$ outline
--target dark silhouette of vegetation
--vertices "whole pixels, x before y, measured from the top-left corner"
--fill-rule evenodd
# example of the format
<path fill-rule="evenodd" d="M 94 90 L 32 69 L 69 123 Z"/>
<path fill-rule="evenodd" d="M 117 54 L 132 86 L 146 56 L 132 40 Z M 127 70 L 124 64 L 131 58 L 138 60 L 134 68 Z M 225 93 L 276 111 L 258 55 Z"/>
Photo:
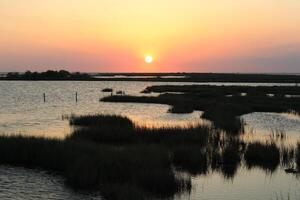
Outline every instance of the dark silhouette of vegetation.
<path fill-rule="evenodd" d="M 96 75 L 102 77 L 97 80 L 108 81 L 151 81 L 156 82 L 154 81 L 161 82 L 230 82 L 265 83 L 300 83 L 300 76 L 296 75 L 272 74 L 249 74 L 227 73 L 100 73 Z M 124 77 L 112 77 L 114 76 L 126 76 Z M 152 75 L 154 77 L 148 77 Z"/>
<path fill-rule="evenodd" d="M 122 196 L 126 191 L 119 190 L 120 195 L 115 194 L 115 198 L 109 196 L 112 190 L 126 189 L 127 183 L 135 191 L 139 191 L 140 199 L 144 199 L 152 195 L 160 197 L 171 196 L 175 193 L 190 189 L 191 185 L 190 180 L 178 178 L 171 169 L 171 162 L 168 153 L 163 147 L 155 145 L 145 145 L 125 146 L 119 147 L 104 145 L 99 146 L 92 142 L 76 141 L 65 140 L 67 141 L 52 140 L 43 138 L 28 138 L 19 136 L 11 137 L 0 136 L 0 163 L 19 166 L 34 167 L 38 167 L 57 172 L 65 177 L 68 184 L 77 189 L 91 189 L 100 190 L 107 199 L 126 199 L 128 197 Z"/>
<path fill-rule="evenodd" d="M 24 73 L 18 73 L 16 72 L 8 73 L 5 79 L 10 80 L 80 80 L 84 79 L 83 80 L 91 79 L 91 76 L 85 73 L 81 73 L 77 72 L 75 73 L 71 73 L 65 70 L 56 71 L 50 70 L 43 72 L 35 72 L 27 71 Z"/>
<path fill-rule="evenodd" d="M 208 173 L 210 169 L 221 171 L 225 178 L 233 178 L 243 158 L 249 167 L 257 166 L 272 172 L 278 165 L 282 156 L 275 144 L 268 144 L 252 143 L 247 145 L 236 136 L 227 136 L 216 130 L 204 125 L 192 126 L 185 128 L 175 127 L 149 128 L 136 126 L 126 117 L 111 115 L 90 115 L 88 116 L 70 116 L 70 123 L 74 128 L 74 132 L 64 140 L 16 136 L 0 136 L 0 163 L 33 168 L 42 168 L 59 174 L 65 177 L 66 183 L 76 189 L 84 189 L 100 191 L 105 199 L 138 199 L 171 198 L 177 193 L 190 191 L 192 186 L 190 176 L 181 176 L 175 171 L 183 171 L 193 175 Z"/>
<path fill-rule="evenodd" d="M 87 140 L 107 144 L 107 143 L 114 144 L 138 143 L 163 144 L 167 145 L 190 144 L 195 144 L 203 146 L 207 144 L 210 138 L 213 131 L 210 127 L 201 125 L 195 126 L 191 126 L 186 128 L 178 127 L 165 127 L 157 128 L 135 127 L 131 120 L 126 117 L 119 116 L 113 115 L 92 115 L 88 116 L 72 116 L 70 119 L 70 124 L 79 126 L 80 124 L 81 128 L 74 129 L 74 132 L 70 135 L 68 139 L 75 140 Z"/>
<path fill-rule="evenodd" d="M 224 73 L 98 73 L 100 74 L 86 75 L 82 76 L 82 74 L 75 74 L 75 77 L 71 78 L 54 78 L 57 80 L 76 80 L 76 79 L 92 81 L 132 81 L 171 82 L 217 82 L 254 83 L 300 83 L 300 76 L 296 75 L 265 74 L 252 74 Z M 29 79 L 25 79 L 22 73 L 12 72 L 6 77 L 1 77 L 0 80 L 54 80 L 43 76 L 36 77 L 38 73 L 32 72 Z M 101 76 L 101 78 L 98 77 Z"/>
<path fill-rule="evenodd" d="M 104 126 L 113 127 L 113 126 L 118 127 L 122 127 L 133 128 L 134 125 L 132 121 L 126 117 L 115 115 L 85 115 L 83 116 L 71 116 L 69 122 L 70 120 L 70 125 L 84 126 L 91 127 L 96 127 L 100 128 Z"/>
<path fill-rule="evenodd" d="M 241 155 L 243 151 L 242 145 L 241 141 L 237 140 L 229 140 L 225 147 L 224 147 L 223 151 L 221 155 L 223 166 L 222 164 L 221 171 L 223 172 L 224 176 L 228 178 L 232 178 L 235 174 L 240 164 L 241 159 Z"/>
<path fill-rule="evenodd" d="M 248 167 L 258 166 L 270 171 L 272 171 L 278 166 L 281 157 L 286 159 L 281 162 L 290 162 L 295 158 L 292 156 L 285 156 L 285 151 L 279 152 L 279 148 L 274 144 L 267 144 L 253 143 L 248 146 L 236 137 L 221 135 L 219 131 L 214 130 L 210 127 L 204 125 L 184 128 L 172 127 L 164 128 L 149 128 L 132 126 L 129 119 L 121 116 L 119 120 L 126 120 L 127 122 L 122 124 L 117 122 L 118 126 L 113 127 L 110 125 L 106 128 L 100 122 L 98 127 L 83 128 L 75 130 L 69 139 L 74 140 L 84 140 L 95 141 L 102 144 L 112 144 L 116 145 L 145 143 L 149 144 L 162 145 L 167 148 L 173 159 L 173 163 L 179 170 L 183 170 L 193 174 L 206 173 L 210 165 L 211 169 L 221 170 L 225 177 L 229 178 L 234 176 L 240 164 L 242 156 L 245 158 Z M 88 116 L 90 121 L 97 121 L 101 118 L 109 118 L 108 121 L 115 120 L 119 116 Z M 81 118 L 81 116 L 75 116 L 75 118 Z M 98 124 L 90 122 L 87 124 Z M 258 153 L 261 157 L 257 156 Z"/>
<path fill-rule="evenodd" d="M 274 171 L 278 166 L 280 162 L 280 151 L 278 147 L 273 143 L 269 144 L 263 144 L 256 142 L 258 143 L 255 143 L 249 144 L 244 156 L 247 166 L 251 168 L 256 166 L 269 171 Z"/>
<path fill-rule="evenodd" d="M 210 143 L 210 146 L 211 145 L 208 152 L 210 162 L 210 166 L 212 170 L 221 172 L 225 178 L 230 179 L 232 179 L 235 175 L 240 165 L 245 149 L 245 143 L 241 141 L 238 137 L 219 137 L 222 135 L 217 135 L 214 140 L 215 145 Z"/>
<path fill-rule="evenodd" d="M 249 96 L 263 96 L 269 93 L 274 94 L 280 94 L 285 95 L 283 94 L 300 95 L 300 88 L 295 86 L 238 86 L 224 86 L 202 85 L 159 85 L 155 86 L 150 86 L 144 89 L 143 93 L 152 93 L 150 92 L 162 93 L 173 92 L 197 94 L 198 96 L 205 97 L 209 96 L 210 97 L 218 97 L 228 95 L 233 95 L 238 96 L 242 93 L 246 93 L 248 97 Z"/>
<path fill-rule="evenodd" d="M 168 111 L 171 113 L 178 114 L 182 114 L 191 113 L 195 110 L 192 107 L 187 104 L 183 102 L 180 105 L 179 103 L 177 104 L 172 106 Z"/>
<path fill-rule="evenodd" d="M 282 166 L 288 168 L 286 169 L 291 169 L 293 168 L 294 170 L 294 159 L 292 158 L 295 158 L 295 152 L 296 152 L 295 148 L 288 147 L 284 147 L 284 146 L 280 148 L 281 154 L 281 162 Z"/>
<path fill-rule="evenodd" d="M 285 98 L 286 94 L 295 95 L 300 95 L 300 87 L 288 86 L 277 86 L 271 87 L 263 86 L 259 87 L 241 86 L 227 86 L 189 85 L 181 86 L 163 85 L 161 86 L 154 86 L 148 87 L 143 91 L 144 93 L 155 92 L 161 93 L 158 97 L 148 96 L 111 96 L 102 98 L 101 101 L 110 102 L 125 102 L 148 103 L 167 104 L 172 106 L 169 111 L 175 113 L 190 113 L 195 110 L 204 111 L 203 118 L 211 120 L 214 124 L 216 128 L 220 128 L 232 134 L 238 134 L 243 132 L 244 123 L 239 117 L 244 114 L 247 114 L 253 112 L 288 112 L 291 110 L 300 113 L 300 98 Z M 267 96 L 271 93 L 275 95 L 274 97 Z"/>
<path fill-rule="evenodd" d="M 104 92 L 113 92 L 113 89 L 111 88 L 105 88 L 101 91 Z"/>
<path fill-rule="evenodd" d="M 172 159 L 173 163 L 178 170 L 181 170 L 186 171 L 192 174 L 203 174 L 207 173 L 209 168 L 208 157 L 207 152 L 199 146 L 197 145 L 180 145 L 178 146 L 173 146 L 171 149 L 172 155 Z"/>

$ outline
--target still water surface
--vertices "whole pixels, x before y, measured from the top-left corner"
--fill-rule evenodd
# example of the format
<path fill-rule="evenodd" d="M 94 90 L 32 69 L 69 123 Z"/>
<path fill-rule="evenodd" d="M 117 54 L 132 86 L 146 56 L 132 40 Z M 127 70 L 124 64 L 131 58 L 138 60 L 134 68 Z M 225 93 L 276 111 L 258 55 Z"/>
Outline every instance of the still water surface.
<path fill-rule="evenodd" d="M 109 94 L 100 91 L 105 88 L 112 88 L 116 90 L 122 90 L 131 95 L 147 95 L 139 93 L 146 87 L 153 85 L 169 84 L 173 85 L 196 84 L 200 83 L 130 82 L 114 82 L 110 81 L 104 82 L 47 82 L 13 81 L 9 82 L 1 81 L 0 86 L 0 133 L 6 135 L 17 134 L 63 138 L 71 131 L 67 120 L 63 120 L 64 116 L 72 114 L 91 114 L 100 113 L 125 115 L 134 120 L 137 124 L 147 126 L 183 125 L 197 123 L 210 123 L 200 118 L 202 112 L 198 111 L 191 114 L 174 114 L 168 113 L 169 106 L 156 104 L 112 103 L 99 102 L 100 98 Z M 216 172 L 204 175 L 193 177 L 193 190 L 191 194 L 179 196 L 175 199 L 207 199 L 221 200 L 244 199 L 281 199 L 281 197 L 293 199 L 300 199 L 300 178 L 291 174 L 286 174 L 282 168 L 278 168 L 275 172 L 271 174 L 259 169 L 253 169 L 249 170 L 242 166 L 238 170 L 235 176 L 229 179 Z M 48 174 L 39 170 L 31 170 L 0 166 L 0 199 L 100 199 L 99 194 L 86 194 L 76 193 L 64 185 L 62 178 Z M 300 117 L 290 114 L 260 113 L 251 113 L 242 117 L 246 123 L 246 134 L 247 140 L 267 140 L 273 133 L 286 133 L 286 144 L 295 144 L 300 138 Z M 242 83 L 208 83 L 218 85 L 246 85 Z M 252 84 L 247 85 L 282 85 L 280 84 Z M 78 95 L 78 102 L 74 101 L 76 91 Z M 46 103 L 43 99 L 43 93 L 46 93 Z"/>

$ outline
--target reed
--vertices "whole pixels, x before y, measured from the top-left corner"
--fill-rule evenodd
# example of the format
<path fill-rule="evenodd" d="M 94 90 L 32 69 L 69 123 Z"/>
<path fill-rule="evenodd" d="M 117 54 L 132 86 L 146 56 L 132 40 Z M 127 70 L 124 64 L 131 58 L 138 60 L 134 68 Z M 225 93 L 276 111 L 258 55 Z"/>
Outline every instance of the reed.
<path fill-rule="evenodd" d="M 208 155 L 201 147 L 194 145 L 193 146 L 187 145 L 184 146 L 182 145 L 178 146 L 175 146 L 171 148 L 172 156 L 172 160 L 175 166 L 179 170 L 185 171 L 195 175 L 200 174 L 206 174 L 208 171 L 209 166 L 208 159 Z"/>
<path fill-rule="evenodd" d="M 247 166 L 251 168 L 256 166 L 269 171 L 273 171 L 276 169 L 280 162 L 280 151 L 278 147 L 273 143 L 269 144 L 262 144 L 257 142 L 255 143 L 249 144 L 246 151 L 244 156 Z"/>
<path fill-rule="evenodd" d="M 74 115 L 70 117 L 69 122 L 70 120 L 70 125 L 82 126 L 93 127 L 97 126 L 98 127 L 107 126 L 114 127 L 112 126 L 125 127 L 131 128 L 134 126 L 133 125 L 132 121 L 128 118 L 123 116 L 113 115 L 104 115 L 98 114 L 100 115 L 90 115 L 78 116 Z"/>
<path fill-rule="evenodd" d="M 186 189 L 190 189 L 190 180 L 182 179 L 176 176 L 173 172 L 171 166 L 171 162 L 167 150 L 162 147 L 154 145 L 147 145 L 121 146 L 117 147 L 109 145 L 98 145 L 92 142 L 78 141 L 62 141 L 51 139 L 16 136 L 10 137 L 0 136 L 0 163 L 33 168 L 43 168 L 60 174 L 66 178 L 66 182 L 74 188 L 91 190 L 92 189 L 100 190 L 104 195 L 110 193 L 102 188 L 103 185 L 112 187 L 116 185 L 123 186 L 129 184 L 141 190 L 147 196 L 168 196 Z M 117 197 L 115 199 L 121 199 L 121 195 Z M 109 196 L 106 196 L 110 199 L 114 199 Z"/>
<path fill-rule="evenodd" d="M 200 125 L 183 127 L 165 127 L 155 128 L 139 127 L 134 125 L 132 121 L 125 117 L 112 115 L 90 115 L 88 116 L 73 116 L 70 120 L 70 124 L 78 126 L 80 125 L 80 127 L 75 128 L 74 132 L 66 140 L 86 140 L 100 143 L 111 144 L 143 143 L 152 143 L 169 145 L 180 144 L 190 144 L 207 145 L 210 135 L 213 134 L 213 130 L 208 126 L 204 125 Z"/>
<path fill-rule="evenodd" d="M 64 140 L 17 136 L 0 136 L 0 164 L 5 164 L 35 168 L 42 168 L 63 176 L 68 184 L 76 189 L 100 191 L 105 199 L 140 199 L 171 198 L 178 193 L 191 191 L 191 179 L 178 176 L 174 169 L 194 175 L 208 173 L 209 169 L 221 171 L 225 178 L 233 178 L 243 158 L 248 167 L 260 167 L 268 171 L 274 171 L 279 164 L 281 158 L 287 161 L 294 158 L 285 155 L 286 151 L 282 151 L 273 143 L 268 144 L 252 143 L 247 146 L 235 136 L 224 135 L 208 126 L 203 125 L 182 127 L 169 127 L 155 128 L 137 127 L 129 118 L 113 115 L 90 115 L 86 116 L 70 116 L 70 124 L 76 127 L 73 133 Z M 300 162 L 300 143 L 296 152 L 298 167 Z"/>
<path fill-rule="evenodd" d="M 296 156 L 295 153 L 296 152 L 294 147 L 282 147 L 280 148 L 281 160 L 281 164 L 282 166 L 290 168 L 290 167 L 294 165 L 295 157 Z"/>

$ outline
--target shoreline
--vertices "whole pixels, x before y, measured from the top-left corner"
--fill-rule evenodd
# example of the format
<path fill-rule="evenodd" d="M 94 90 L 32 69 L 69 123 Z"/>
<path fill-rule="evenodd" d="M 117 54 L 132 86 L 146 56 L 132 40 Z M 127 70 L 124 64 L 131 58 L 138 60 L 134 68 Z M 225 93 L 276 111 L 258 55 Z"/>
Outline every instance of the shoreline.
<path fill-rule="evenodd" d="M 43 77 L 27 77 L 23 74 L 19 74 L 18 77 L 0 77 L 0 81 L 127 81 L 162 82 L 196 82 L 200 83 L 211 82 L 238 83 L 292 83 L 296 84 L 300 83 L 300 76 L 297 74 L 242 74 L 227 73 L 229 74 L 221 73 L 110 73 L 112 74 L 104 73 L 97 73 L 82 75 L 78 77 L 59 77 L 47 76 L 47 74 L 39 73 L 43 75 Z"/>
<path fill-rule="evenodd" d="M 257 81 L 253 80 L 202 80 L 188 79 L 178 78 L 174 79 L 164 78 L 157 79 L 141 78 L 103 78 L 83 79 L 16 79 L 4 78 L 0 78 L 0 81 L 82 81 L 101 82 L 105 81 L 110 82 L 117 82 L 115 81 L 122 82 L 181 82 L 202 83 L 277 83 L 296 84 L 300 84 L 300 77 L 299 80 L 268 80 L 260 81 L 262 80 Z"/>

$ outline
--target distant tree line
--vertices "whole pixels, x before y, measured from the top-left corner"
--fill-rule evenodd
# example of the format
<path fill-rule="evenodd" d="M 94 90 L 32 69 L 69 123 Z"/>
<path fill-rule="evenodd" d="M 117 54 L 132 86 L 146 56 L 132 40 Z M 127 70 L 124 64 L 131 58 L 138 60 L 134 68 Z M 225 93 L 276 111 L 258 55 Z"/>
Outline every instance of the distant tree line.
<path fill-rule="evenodd" d="M 57 71 L 51 70 L 47 70 L 49 71 L 41 72 L 36 72 L 26 71 L 25 73 L 11 72 L 7 74 L 6 78 L 11 79 L 15 79 L 34 80 L 42 80 L 46 79 L 46 80 L 67 79 L 87 79 L 91 78 L 91 76 L 85 73 L 78 73 L 80 72 L 70 73 L 69 71 L 63 70 Z"/>

